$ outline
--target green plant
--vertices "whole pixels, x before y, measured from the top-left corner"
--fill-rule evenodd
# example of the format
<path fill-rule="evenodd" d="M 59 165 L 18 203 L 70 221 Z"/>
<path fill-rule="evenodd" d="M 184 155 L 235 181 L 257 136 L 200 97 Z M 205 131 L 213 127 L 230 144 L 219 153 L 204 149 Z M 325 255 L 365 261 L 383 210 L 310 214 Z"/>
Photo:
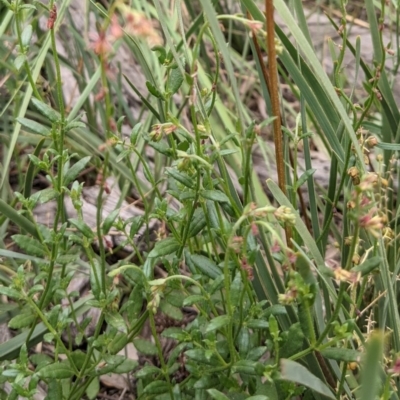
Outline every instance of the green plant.
<path fill-rule="evenodd" d="M 384 46 L 383 23 L 398 30 L 398 8 L 366 0 L 365 4 L 375 54 L 372 64 L 362 58 L 359 39 L 352 45 L 345 1 L 340 3 L 340 27 L 330 18 L 341 39 L 340 46 L 329 46 L 335 69 L 329 78 L 316 55 L 301 2 L 273 2 L 289 33 L 275 25 L 276 37 L 271 37 L 274 21 L 270 2 L 266 1 L 266 14 L 253 0 L 242 0 L 233 14 L 226 4 L 208 0 L 172 2 L 111 2 L 107 9 L 94 1 L 86 6 L 98 21 L 88 46 L 69 11 L 69 2 L 32 5 L 2 1 L 0 32 L 18 47 L 6 53 L 0 69 L 8 68 L 7 97 L 1 115 L 15 122 L 10 136 L 2 126 L 2 162 L 0 216 L 1 295 L 9 301 L 0 304 L 0 316 L 17 335 L 0 345 L 1 382 L 12 388 L 8 398 L 33 397 L 39 385 L 44 385 L 48 399 L 97 398 L 103 374 L 128 374 L 138 398 L 177 399 L 279 399 L 283 398 L 396 399 L 399 385 L 400 322 L 397 304 L 398 243 L 396 186 L 399 114 L 391 84 L 398 70 L 398 56 L 388 70 L 392 49 Z M 274 161 L 280 182 L 262 181 L 254 169 L 253 152 L 258 146 L 268 160 L 267 129 L 274 129 L 277 155 Z M 327 153 L 330 177 L 325 188 L 315 183 L 316 169 L 311 155 L 314 142 Z M 122 47 L 138 61 L 145 83 L 132 77 L 114 60 Z M 96 218 L 88 223 L 85 207 L 84 177 L 97 181 Z M 77 96 L 71 106 L 66 97 L 61 67 L 75 72 Z M 122 194 L 113 210 L 103 213 L 109 192 L 109 175 L 119 181 Z M 270 117 L 254 122 L 254 111 L 248 107 L 248 93 L 264 100 Z M 122 218 L 123 198 L 135 195 L 144 210 L 131 218 Z M 40 204 L 56 204 L 50 226 L 36 221 L 35 208 Z M 71 32 L 66 55 L 58 49 L 57 32 L 64 17 Z M 281 100 L 277 77 L 292 90 L 299 107 Z M 354 54 L 356 81 L 346 80 L 345 51 Z M 72 279 L 87 279 L 91 290 L 85 295 L 69 290 Z M 145 359 L 133 360 L 120 353 L 131 342 Z M 140 102 L 134 115 L 125 94 L 129 88 Z M 328 253 L 337 248 L 338 267 L 327 266 Z M 35 192 L 34 178 L 43 176 L 47 187 Z M 355 89 L 361 69 L 365 77 L 361 95 Z M 124 236 L 117 249 L 111 247 L 109 236 Z M 263 52 L 280 62 L 264 66 Z M 256 81 L 244 94 L 239 83 Z M 38 22 L 41 13 L 47 17 L 46 32 Z M 37 342 L 45 345 L 47 353 L 32 349 Z M 159 32 L 150 23 L 152 17 L 160 22 Z M 11 170 L 17 170 L 17 182 L 9 180 Z M 120 256 L 117 250 L 130 248 L 131 254 Z M 392 10 L 397 19 L 384 21 Z"/>

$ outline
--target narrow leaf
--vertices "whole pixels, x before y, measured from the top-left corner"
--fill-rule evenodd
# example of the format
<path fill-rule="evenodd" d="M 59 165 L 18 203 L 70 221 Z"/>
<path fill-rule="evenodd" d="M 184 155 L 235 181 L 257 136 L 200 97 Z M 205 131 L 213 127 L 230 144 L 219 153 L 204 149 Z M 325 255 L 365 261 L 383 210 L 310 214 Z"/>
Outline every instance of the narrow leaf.
<path fill-rule="evenodd" d="M 181 86 L 183 82 L 184 78 L 182 74 L 178 68 L 172 69 L 172 70 L 170 74 L 167 86 L 167 91 L 171 92 L 171 94 L 175 94 L 179 89 Z"/>
<path fill-rule="evenodd" d="M 147 257 L 152 258 L 157 258 L 165 256 L 171 254 L 175 252 L 180 248 L 180 245 L 174 238 L 170 237 L 172 238 L 168 238 L 156 243 L 156 244 Z"/>
<path fill-rule="evenodd" d="M 119 208 L 114 210 L 105 218 L 102 229 L 103 233 L 103 234 L 107 234 L 111 228 L 115 220 L 119 214 L 120 210 Z"/>
<path fill-rule="evenodd" d="M 223 316 L 219 316 L 211 320 L 211 322 L 207 325 L 206 329 L 206 333 L 216 330 L 220 329 L 225 326 L 229 324 L 230 320 L 230 317 L 227 315 L 221 315 Z"/>
<path fill-rule="evenodd" d="M 339 361 L 352 362 L 359 362 L 360 360 L 361 354 L 359 351 L 351 349 L 343 348 L 328 348 L 323 350 L 322 349 L 321 353 L 325 358 L 332 359 Z"/>
<path fill-rule="evenodd" d="M 74 372 L 67 362 L 57 362 L 56 363 L 50 364 L 42 368 L 38 373 L 41 378 L 48 378 L 63 379 L 70 378 L 74 376 Z"/>
<path fill-rule="evenodd" d="M 169 386 L 166 381 L 162 380 L 158 380 L 152 382 L 144 388 L 143 393 L 148 394 L 159 394 L 168 393 L 168 390 Z"/>
<path fill-rule="evenodd" d="M 84 221 L 72 218 L 68 219 L 69 223 L 79 230 L 83 235 L 89 239 L 93 239 L 94 237 L 94 233 L 92 230 Z"/>
<path fill-rule="evenodd" d="M 50 121 L 54 123 L 59 121 L 60 119 L 60 114 L 48 105 L 45 103 L 35 98 L 32 98 L 31 100 L 35 107 L 43 116 L 47 117 Z"/>
<path fill-rule="evenodd" d="M 133 343 L 136 349 L 141 353 L 146 355 L 153 356 L 158 354 L 158 350 L 156 346 L 154 344 L 147 340 L 139 338 L 133 339 Z"/>
<path fill-rule="evenodd" d="M 110 311 L 105 313 L 105 318 L 107 323 L 119 331 L 127 333 L 127 328 L 124 320 L 120 314 L 118 312 L 114 311 Z"/>
<path fill-rule="evenodd" d="M 280 363 L 281 369 L 281 379 L 289 381 L 294 382 L 307 387 L 331 399 L 335 399 L 330 389 L 319 378 L 314 375 L 306 368 L 302 365 L 294 361 L 286 359 L 281 359 Z"/>
<path fill-rule="evenodd" d="M 192 189 L 195 187 L 195 183 L 193 179 L 188 175 L 182 172 L 180 172 L 174 168 L 167 168 L 166 171 L 167 174 L 185 186 Z"/>
<path fill-rule="evenodd" d="M 380 372 L 382 367 L 381 362 L 383 354 L 384 344 L 384 333 L 377 331 L 372 333 L 367 343 L 366 357 L 364 359 L 361 371 L 361 386 L 358 398 L 364 400 L 373 400 L 379 397 L 380 386 L 382 385 Z"/>
<path fill-rule="evenodd" d="M 296 192 L 308 179 L 310 177 L 315 173 L 316 169 L 312 168 L 304 172 L 296 182 L 296 186 L 295 184 L 294 189 Z"/>
<path fill-rule="evenodd" d="M 30 326 L 35 321 L 36 317 L 32 312 L 25 310 L 21 313 L 17 315 L 10 320 L 8 324 L 8 327 L 12 329 L 19 329 L 24 328 Z"/>
<path fill-rule="evenodd" d="M 219 190 L 204 190 L 199 194 L 206 199 L 211 200 L 217 202 L 229 202 L 229 198 L 223 192 Z"/>
<path fill-rule="evenodd" d="M 17 212 L 16 210 L 1 199 L 0 200 L 0 214 L 2 214 L 12 221 L 18 226 L 23 229 L 34 237 L 39 238 L 39 236 L 35 226 L 32 222 Z"/>
<path fill-rule="evenodd" d="M 46 254 L 46 248 L 37 240 L 31 237 L 25 235 L 19 234 L 17 234 L 12 236 L 12 238 L 17 245 L 23 250 L 27 252 L 28 254 L 40 257 L 44 257 Z"/>
<path fill-rule="evenodd" d="M 193 237 L 197 235 L 203 230 L 206 225 L 206 219 L 203 210 L 199 208 L 195 210 L 193 217 L 190 222 L 189 234 L 189 238 Z"/>
<path fill-rule="evenodd" d="M 214 279 L 221 275 L 222 274 L 222 270 L 217 266 L 215 262 L 206 257 L 202 255 L 190 255 L 191 260 L 195 266 L 197 268 L 203 273 L 209 277 L 213 279 Z"/>
<path fill-rule="evenodd" d="M 214 399 L 217 400 L 229 400 L 229 398 L 224 394 L 216 389 L 209 389 L 207 390 L 208 394 Z"/>
<path fill-rule="evenodd" d="M 48 136 L 50 135 L 50 131 L 48 128 L 37 122 L 23 117 L 20 117 L 15 120 L 19 123 L 27 130 L 30 132 L 41 135 L 42 136 Z"/>
<path fill-rule="evenodd" d="M 92 156 L 88 156 L 81 159 L 72 166 L 72 167 L 67 170 L 64 176 L 64 181 L 63 183 L 65 186 L 72 182 L 78 175 L 81 171 L 83 171 L 86 166 L 90 160 Z"/>
<path fill-rule="evenodd" d="M 0 294 L 4 295 L 12 299 L 18 300 L 21 296 L 21 294 L 16 290 L 15 289 L 4 286 L 0 286 Z"/>
<path fill-rule="evenodd" d="M 32 37 L 32 31 L 33 33 L 32 26 L 32 25 L 28 24 L 30 25 L 26 25 L 23 30 L 21 36 L 21 40 L 22 46 L 26 47 L 27 46 L 29 45 Z"/>

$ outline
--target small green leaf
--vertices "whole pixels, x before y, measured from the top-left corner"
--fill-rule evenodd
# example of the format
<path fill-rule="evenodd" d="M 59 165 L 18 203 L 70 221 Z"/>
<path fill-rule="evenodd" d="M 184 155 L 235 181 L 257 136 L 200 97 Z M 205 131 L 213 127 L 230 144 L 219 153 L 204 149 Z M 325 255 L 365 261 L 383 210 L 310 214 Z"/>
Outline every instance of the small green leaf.
<path fill-rule="evenodd" d="M 214 387 L 219 383 L 218 380 L 217 376 L 208 374 L 204 374 L 194 385 L 194 389 L 206 389 Z"/>
<path fill-rule="evenodd" d="M 33 31 L 32 28 L 32 24 L 31 26 L 30 24 L 25 26 L 21 34 L 21 43 L 23 47 L 25 47 L 29 45 L 31 40 Z"/>
<path fill-rule="evenodd" d="M 19 6 L 19 10 L 30 10 L 34 11 L 38 9 L 34 6 L 35 5 L 30 4 L 24 4 Z"/>
<path fill-rule="evenodd" d="M 98 377 L 94 377 L 89 385 L 86 389 L 86 396 L 91 400 L 96 399 L 97 396 L 100 390 L 100 383 Z"/>
<path fill-rule="evenodd" d="M 121 355 L 104 355 L 104 362 L 105 363 L 101 362 L 96 369 L 96 374 L 98 375 L 102 375 L 107 374 L 113 372 L 115 372 L 119 365 L 120 366 L 125 360 L 127 358 Z"/>
<path fill-rule="evenodd" d="M 118 312 L 114 311 L 110 311 L 105 313 L 105 318 L 107 323 L 118 330 L 122 332 L 127 332 L 127 329 L 126 324 L 123 318 Z"/>
<path fill-rule="evenodd" d="M 35 98 L 32 98 L 31 100 L 37 110 L 44 116 L 48 118 L 51 122 L 55 123 L 59 121 L 60 121 L 60 114 L 48 105 L 45 103 Z"/>
<path fill-rule="evenodd" d="M 352 362 L 359 362 L 360 360 L 361 354 L 359 351 L 351 349 L 343 348 L 329 348 L 325 349 L 320 352 L 324 357 L 329 359 L 333 359 L 337 361 Z"/>
<path fill-rule="evenodd" d="M 209 259 L 209 258 L 202 255 L 198 255 L 194 254 L 195 255 L 189 255 L 191 260 L 195 266 L 197 268 L 204 274 L 212 279 L 215 279 L 221 275 L 222 275 L 222 270 L 217 266 L 215 262 Z"/>
<path fill-rule="evenodd" d="M 19 71 L 24 63 L 25 62 L 27 61 L 27 58 L 25 54 L 20 54 L 15 58 L 13 63 L 18 72 Z"/>
<path fill-rule="evenodd" d="M 160 310 L 168 316 L 177 321 L 182 321 L 183 319 L 183 314 L 181 310 L 177 307 L 176 307 L 165 301 L 160 303 Z"/>
<path fill-rule="evenodd" d="M 269 322 L 261 319 L 251 319 L 253 320 L 249 320 L 246 325 L 250 328 L 253 329 L 265 329 L 269 327 Z"/>
<path fill-rule="evenodd" d="M 208 389 L 207 391 L 208 393 L 213 399 L 218 400 L 229 400 L 229 397 L 228 397 L 224 394 L 216 389 L 212 388 L 214 389 Z"/>
<path fill-rule="evenodd" d="M 224 327 L 229 324 L 230 320 L 230 316 L 226 315 L 221 315 L 223 316 L 219 316 L 211 320 L 211 321 L 207 326 L 205 331 L 206 333 L 223 328 Z"/>
<path fill-rule="evenodd" d="M 118 374 L 123 374 L 132 372 L 139 364 L 138 361 L 128 358 L 127 358 L 113 371 Z"/>
<path fill-rule="evenodd" d="M 257 361 L 268 351 L 268 347 L 266 346 L 259 346 L 261 347 L 256 347 L 251 349 L 248 353 L 246 358 L 249 360 L 253 361 Z"/>
<path fill-rule="evenodd" d="M 70 355 L 71 358 L 75 366 L 79 369 L 80 369 L 84 366 L 86 359 L 86 355 L 83 351 L 79 350 L 74 350 Z M 88 365 L 88 366 L 92 366 L 93 365 L 93 361 L 90 361 Z"/>
<path fill-rule="evenodd" d="M 256 368 L 257 364 L 258 363 L 250 360 L 240 360 L 234 364 L 232 368 L 233 372 L 237 372 L 246 374 L 251 375 L 257 375 Z"/>
<path fill-rule="evenodd" d="M 47 394 L 45 400 L 58 400 L 63 398 L 61 382 L 55 379 L 51 379 L 48 383 Z"/>
<path fill-rule="evenodd" d="M 46 188 L 48 189 L 44 189 L 38 192 L 39 198 L 38 200 L 40 204 L 44 204 L 58 197 L 58 192 L 55 190 L 51 188 Z"/>
<path fill-rule="evenodd" d="M 362 277 L 366 276 L 367 275 L 377 268 L 378 268 L 382 261 L 381 257 L 380 256 L 376 256 L 371 258 L 366 260 L 366 261 L 359 265 L 358 265 L 351 269 L 351 271 L 358 272 L 360 272 Z"/>
<path fill-rule="evenodd" d="M 15 120 L 19 123 L 27 130 L 30 132 L 41 135 L 42 136 L 48 136 L 50 135 L 50 131 L 48 128 L 37 122 L 26 118 L 20 117 Z"/>
<path fill-rule="evenodd" d="M 203 210 L 199 208 L 195 210 L 193 217 L 190 222 L 189 234 L 189 238 L 193 237 L 197 235 L 203 230 L 206 225 L 206 219 Z"/>
<path fill-rule="evenodd" d="M 174 168 L 166 168 L 166 174 L 170 176 L 185 186 L 191 189 L 194 189 L 195 185 L 195 181 L 188 175 L 182 172 L 180 172 Z"/>
<path fill-rule="evenodd" d="M 237 337 L 237 343 L 239 351 L 239 355 L 244 358 L 245 357 L 246 357 L 251 345 L 250 334 L 248 327 L 242 327 L 239 332 L 238 336 Z"/>
<path fill-rule="evenodd" d="M 172 69 L 169 77 L 166 90 L 172 94 L 174 94 L 178 91 L 182 84 L 184 79 L 184 77 L 180 71 L 179 68 L 174 68 L 176 69 Z"/>
<path fill-rule="evenodd" d="M 21 297 L 21 294 L 16 290 L 8 287 L 2 286 L 0 286 L 0 294 L 4 295 L 10 298 L 17 300 Z"/>
<path fill-rule="evenodd" d="M 183 306 L 190 306 L 196 303 L 204 302 L 205 300 L 204 296 L 200 295 L 193 295 L 186 297 L 183 302 Z"/>
<path fill-rule="evenodd" d="M 219 154 L 221 157 L 237 153 L 240 150 L 232 149 L 224 149 L 219 152 Z"/>
<path fill-rule="evenodd" d="M 132 154 L 132 150 L 130 148 L 122 150 L 120 154 L 116 157 L 116 163 L 120 163 L 121 161 L 127 157 Z"/>
<path fill-rule="evenodd" d="M 214 355 L 210 358 L 206 356 L 206 354 L 205 350 L 201 349 L 191 349 L 193 350 L 188 350 L 185 352 L 185 356 L 196 362 L 210 365 L 214 365 L 215 364 L 219 366 L 220 362 L 216 356 Z"/>
<path fill-rule="evenodd" d="M 69 123 L 68 123 L 65 129 L 67 131 L 74 129 L 84 129 L 86 128 L 86 124 L 84 122 L 80 121 L 75 121 L 75 120 Z"/>
<path fill-rule="evenodd" d="M 229 199 L 226 194 L 219 190 L 204 190 L 200 192 L 201 196 L 205 198 L 205 199 L 212 200 L 212 201 L 224 203 L 229 202 Z"/>
<path fill-rule="evenodd" d="M 89 239 L 93 239 L 95 235 L 93 231 L 84 221 L 72 218 L 68 219 L 69 223 L 79 230 L 83 235 Z"/>
<path fill-rule="evenodd" d="M 309 169 L 302 174 L 296 182 L 296 183 L 293 189 L 295 190 L 293 191 L 297 191 L 308 179 L 310 177 L 315 173 L 316 169 Z"/>
<path fill-rule="evenodd" d="M 156 243 L 154 247 L 151 251 L 148 256 L 150 258 L 159 258 L 173 253 L 177 251 L 180 247 L 180 245 L 174 238 L 170 237 Z"/>
<path fill-rule="evenodd" d="M 159 374 L 162 372 L 158 367 L 152 366 L 145 366 L 141 368 L 134 374 L 137 378 L 142 378 L 147 376 L 150 375 Z"/>
<path fill-rule="evenodd" d="M 23 312 L 17 315 L 10 320 L 8 324 L 8 327 L 12 329 L 21 329 L 32 325 L 36 318 L 35 314 L 30 310 L 23 310 Z"/>
<path fill-rule="evenodd" d="M 77 177 L 79 173 L 85 169 L 91 158 L 91 156 L 88 156 L 81 159 L 75 163 L 72 167 L 67 170 L 64 176 L 64 183 L 63 181 L 64 186 L 66 186 L 70 183 Z"/>
<path fill-rule="evenodd" d="M 381 363 L 384 352 L 384 347 L 385 339 L 383 331 L 373 331 L 368 339 L 366 350 L 366 354 L 361 367 L 361 384 L 360 389 L 357 394 L 357 398 L 364 400 L 373 400 L 379 397 L 380 389 L 383 387 L 384 381 L 382 381 L 382 367 Z"/>
<path fill-rule="evenodd" d="M 130 136 L 130 141 L 133 146 L 135 146 L 137 142 L 138 137 L 142 127 L 142 123 L 139 122 L 133 127 Z"/>
<path fill-rule="evenodd" d="M 38 373 L 38 375 L 42 378 L 46 378 L 63 379 L 70 378 L 74 376 L 74 372 L 73 370 L 67 362 L 58 362 L 51 364 L 47 365 L 41 369 Z"/>
<path fill-rule="evenodd" d="M 293 355 L 301 350 L 303 343 L 304 339 L 304 335 L 299 322 L 293 324 L 289 327 L 288 334 L 286 340 L 283 345 L 280 354 L 282 358 L 287 358 Z"/>
<path fill-rule="evenodd" d="M 137 338 L 133 340 L 133 343 L 136 349 L 141 353 L 146 355 L 153 356 L 158 354 L 158 350 L 156 346 L 154 344 L 147 340 L 141 338 Z"/>
<path fill-rule="evenodd" d="M 164 62 L 166 58 L 167 55 L 166 50 L 164 46 L 162 46 L 158 45 L 153 47 L 150 49 L 154 52 L 158 52 L 158 59 L 160 63 L 160 64 L 164 64 Z"/>
<path fill-rule="evenodd" d="M 307 387 L 331 399 L 335 399 L 330 389 L 317 377 L 310 372 L 307 368 L 300 364 L 294 361 L 286 359 L 280 359 L 281 375 L 281 379 L 289 381 L 294 382 Z"/>
<path fill-rule="evenodd" d="M 40 257 L 44 257 L 46 254 L 46 248 L 37 240 L 31 237 L 20 234 L 17 234 L 12 236 L 12 238 L 17 245 L 23 250 L 27 252 L 30 255 L 32 255 Z"/>
<path fill-rule="evenodd" d="M 124 333 L 117 333 L 113 339 L 108 345 L 108 349 L 110 354 L 115 354 L 117 353 L 125 347 L 128 342 L 128 336 Z"/>
<path fill-rule="evenodd" d="M 148 394 L 159 394 L 168 393 L 168 391 L 169 385 L 163 380 L 158 380 L 152 382 L 144 388 L 143 393 Z"/>
<path fill-rule="evenodd" d="M 90 270 L 90 276 L 89 274 L 90 282 L 90 286 L 93 294 L 96 300 L 99 300 L 101 292 L 102 292 L 102 275 L 101 266 L 97 259 L 93 259 L 93 265 Z"/>
<path fill-rule="evenodd" d="M 103 223 L 102 230 L 104 235 L 106 235 L 108 233 L 112 226 L 115 220 L 119 214 L 120 210 L 120 208 L 113 210 L 105 219 Z"/>
<path fill-rule="evenodd" d="M 164 96 L 162 94 L 151 82 L 147 81 L 146 82 L 146 86 L 150 93 L 154 96 L 159 99 L 164 99 Z"/>

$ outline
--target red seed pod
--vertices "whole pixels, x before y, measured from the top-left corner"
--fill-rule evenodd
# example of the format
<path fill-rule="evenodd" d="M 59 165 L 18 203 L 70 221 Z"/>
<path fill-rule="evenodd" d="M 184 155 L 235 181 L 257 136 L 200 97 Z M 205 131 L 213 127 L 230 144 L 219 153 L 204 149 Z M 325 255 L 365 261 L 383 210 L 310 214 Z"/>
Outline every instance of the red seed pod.
<path fill-rule="evenodd" d="M 54 24 L 57 18 L 57 8 L 55 3 L 50 11 L 49 16 L 49 18 L 47 23 L 47 27 L 48 29 L 52 29 L 54 28 Z"/>

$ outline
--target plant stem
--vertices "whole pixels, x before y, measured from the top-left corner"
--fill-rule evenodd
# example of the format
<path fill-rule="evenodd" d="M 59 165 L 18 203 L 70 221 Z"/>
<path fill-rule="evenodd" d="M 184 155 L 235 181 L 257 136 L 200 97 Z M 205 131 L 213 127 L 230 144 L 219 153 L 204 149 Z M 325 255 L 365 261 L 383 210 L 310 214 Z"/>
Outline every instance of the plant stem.
<path fill-rule="evenodd" d="M 273 122 L 275 150 L 278 179 L 278 184 L 282 192 L 287 196 L 286 186 L 284 152 L 283 135 L 281 127 L 281 118 L 278 85 L 278 73 L 276 57 L 277 57 L 275 46 L 274 11 L 273 0 L 265 0 L 266 29 L 267 35 L 268 62 L 269 80 L 269 91 L 271 102 L 273 116 L 276 117 Z M 293 247 L 291 242 L 292 234 L 290 227 L 286 226 L 285 229 L 286 241 L 289 248 Z"/>

